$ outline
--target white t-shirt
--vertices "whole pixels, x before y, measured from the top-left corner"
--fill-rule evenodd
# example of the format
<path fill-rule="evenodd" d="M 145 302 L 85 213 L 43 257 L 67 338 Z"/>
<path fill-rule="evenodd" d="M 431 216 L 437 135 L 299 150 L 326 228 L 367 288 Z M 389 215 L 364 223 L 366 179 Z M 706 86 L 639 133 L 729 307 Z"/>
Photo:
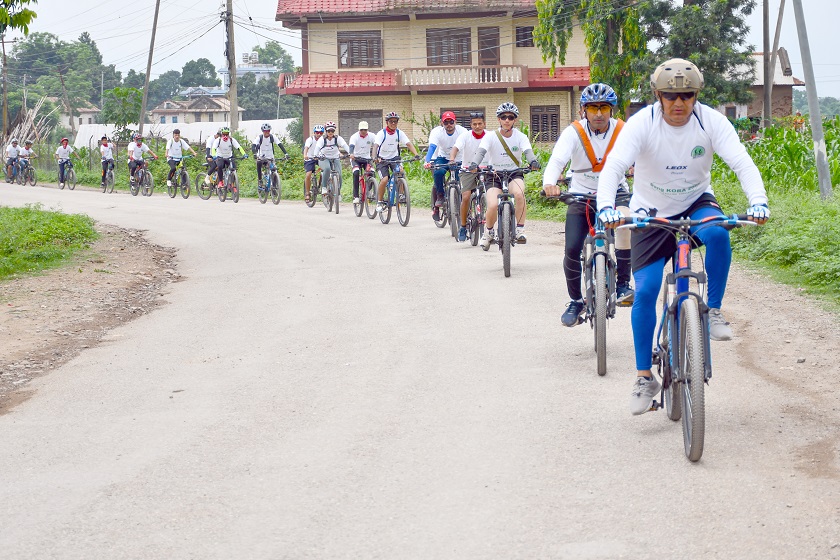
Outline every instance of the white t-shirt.
<path fill-rule="evenodd" d="M 17 147 L 11 144 L 6 147 L 6 154 L 8 158 L 15 158 L 19 157 L 20 152 L 22 148 L 18 145 Z"/>
<path fill-rule="evenodd" d="M 189 151 L 190 147 L 188 143 L 181 137 L 178 142 L 175 142 L 173 138 L 170 138 L 167 142 L 166 150 L 170 159 L 175 159 L 180 160 L 183 156 L 183 150 Z"/>
<path fill-rule="evenodd" d="M 64 160 L 69 159 L 70 155 L 75 149 L 68 143 L 66 148 L 60 145 L 56 150 L 55 154 L 60 160 Z"/>
<path fill-rule="evenodd" d="M 113 159 L 113 151 L 114 145 L 110 143 L 105 145 L 100 145 L 100 152 L 102 158 L 108 160 Z"/>
<path fill-rule="evenodd" d="M 128 145 L 127 150 L 130 159 L 138 160 L 143 159 L 144 154 L 150 151 L 150 148 L 143 142 L 139 147 L 136 142 L 132 142 Z"/>
<path fill-rule="evenodd" d="M 379 157 L 385 159 L 391 159 L 400 155 L 400 148 L 406 147 L 410 141 L 406 134 L 398 128 L 393 134 L 389 134 L 385 127 L 375 137 L 374 144 L 379 145 L 378 154 L 374 154 L 374 157 Z"/>
<path fill-rule="evenodd" d="M 437 147 L 431 155 L 431 162 L 440 157 L 444 157 L 448 159 L 452 149 L 458 139 L 463 133 L 467 131 L 464 127 L 456 124 L 453 134 L 449 135 L 443 126 L 438 126 L 433 129 L 429 136 L 429 145 Z"/>
<path fill-rule="evenodd" d="M 27 158 L 33 155 L 34 155 L 34 151 L 32 149 L 28 149 L 24 147 L 21 147 L 19 151 L 19 157 L 22 158 Z"/>
<path fill-rule="evenodd" d="M 322 156 L 333 159 L 339 158 L 341 154 L 339 148 L 349 153 L 349 147 L 345 141 L 341 136 L 336 135 L 330 140 L 325 134 L 316 142 L 314 148 L 310 154 L 314 157 Z"/>
<path fill-rule="evenodd" d="M 256 157 L 264 159 L 272 159 L 275 157 L 274 152 L 274 146 L 279 144 L 281 140 L 270 133 L 267 138 L 262 132 L 251 143 L 257 146 Z"/>
<path fill-rule="evenodd" d="M 361 133 L 357 132 L 351 136 L 349 144 L 353 149 L 352 155 L 356 158 L 360 158 L 370 160 L 371 158 L 371 153 L 374 142 L 374 135 L 369 132 L 363 137 L 359 134 Z"/>
<path fill-rule="evenodd" d="M 760 172 L 741 143 L 733 126 L 724 115 L 698 102 L 688 123 L 680 128 L 665 123 L 660 103 L 640 110 L 628 120 L 610 154 L 599 178 L 597 204 L 598 209 L 614 205 L 615 193 L 626 169 L 635 163 L 633 193 L 630 205 L 632 211 L 656 209 L 659 217 L 676 216 L 688 209 L 704 192 L 713 193 L 711 186 L 711 169 L 715 152 L 735 172 L 750 204 L 767 204 L 767 198 Z"/>
<path fill-rule="evenodd" d="M 492 165 L 495 169 L 504 170 L 513 170 L 518 168 L 527 166 L 528 162 L 524 161 L 524 152 L 533 149 L 528 137 L 519 130 L 514 128 L 511 137 L 503 139 L 514 156 L 519 160 L 518 164 L 510 158 L 499 140 L 495 131 L 487 131 L 481 142 L 480 148 L 486 150 L 486 161 L 488 165 Z"/>
<path fill-rule="evenodd" d="M 234 149 L 241 149 L 240 145 L 234 137 L 229 136 L 227 141 L 224 141 L 222 137 L 217 138 L 213 145 L 212 149 L 215 156 L 227 159 L 232 158 Z"/>
<path fill-rule="evenodd" d="M 600 172 L 591 171 L 592 166 L 577 130 L 571 124 L 562 132 L 555 145 L 544 173 L 543 180 L 544 185 L 556 185 L 567 163 L 571 160 L 571 167 L 570 172 L 572 179 L 569 191 L 574 193 L 589 194 L 594 194 L 597 190 Z M 598 163 L 602 161 L 607 148 L 615 132 L 617 120 L 611 117 L 606 134 L 593 134 L 587 125 L 586 119 L 581 119 L 580 122 L 588 136 Z"/>
<path fill-rule="evenodd" d="M 486 130 L 481 138 L 476 138 L 473 134 L 472 130 L 467 130 L 459 136 L 455 143 L 454 147 L 458 150 L 454 161 L 461 161 L 463 165 L 467 167 L 474 162 L 480 165 L 486 165 L 487 161 L 486 154 L 482 162 L 476 162 L 475 160 L 482 141 L 487 135 Z"/>
<path fill-rule="evenodd" d="M 206 142 L 205 147 L 205 148 L 209 150 L 212 150 L 214 144 L 216 139 L 219 138 L 214 135 L 209 137 L 208 138 Z"/>

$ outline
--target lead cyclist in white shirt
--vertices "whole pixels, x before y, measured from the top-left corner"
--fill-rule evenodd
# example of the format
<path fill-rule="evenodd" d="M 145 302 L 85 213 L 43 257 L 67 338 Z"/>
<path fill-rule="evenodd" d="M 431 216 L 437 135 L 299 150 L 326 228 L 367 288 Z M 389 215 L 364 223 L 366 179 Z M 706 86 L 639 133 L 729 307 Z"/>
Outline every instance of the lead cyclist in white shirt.
<path fill-rule="evenodd" d="M 597 203 L 600 219 L 611 228 L 621 221 L 621 213 L 615 209 L 615 195 L 626 170 L 635 162 L 635 177 L 630 207 L 632 212 L 670 218 L 698 219 L 723 214 L 711 189 L 711 170 L 714 152 L 735 172 L 750 204 L 746 214 L 761 225 L 769 218 L 768 200 L 760 172 L 740 142 L 734 128 L 724 115 L 695 99 L 704 84 L 702 73 L 693 63 L 683 59 L 671 59 L 658 66 L 652 75 L 650 83 L 657 101 L 653 106 L 641 110 L 629 119 L 608 158 L 598 180 Z M 631 413 L 643 414 L 661 387 L 651 372 L 653 339 L 657 320 L 656 303 L 661 285 L 664 265 L 674 254 L 676 247 L 675 235 L 667 230 L 652 228 L 633 231 L 631 257 L 636 293 L 631 315 L 636 361 L 637 376 L 631 398 Z M 731 263 L 731 249 L 728 231 L 721 227 L 708 227 L 697 231 L 696 236 L 706 247 L 705 267 L 708 279 L 708 296 L 710 335 L 713 340 L 730 340 L 732 332 L 720 311 Z"/>

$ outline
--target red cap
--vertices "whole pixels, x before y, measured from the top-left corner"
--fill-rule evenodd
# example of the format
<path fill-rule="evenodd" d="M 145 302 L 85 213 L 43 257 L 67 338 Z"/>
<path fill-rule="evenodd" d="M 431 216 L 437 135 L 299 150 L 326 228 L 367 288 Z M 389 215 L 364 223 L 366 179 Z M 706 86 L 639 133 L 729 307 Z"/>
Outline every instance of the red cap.
<path fill-rule="evenodd" d="M 456 115 L 451 111 L 447 111 L 442 114 L 441 120 L 443 121 L 451 119 L 452 120 L 456 120 Z"/>

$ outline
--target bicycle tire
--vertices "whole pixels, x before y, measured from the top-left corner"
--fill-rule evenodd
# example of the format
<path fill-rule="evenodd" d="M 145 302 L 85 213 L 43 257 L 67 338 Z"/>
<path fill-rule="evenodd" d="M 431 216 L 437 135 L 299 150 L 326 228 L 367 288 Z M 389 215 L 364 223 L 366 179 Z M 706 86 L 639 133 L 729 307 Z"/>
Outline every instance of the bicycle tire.
<path fill-rule="evenodd" d="M 239 199 L 238 176 L 236 171 L 232 171 L 229 177 L 229 183 L 227 187 L 232 199 L 234 203 L 238 203 Z"/>
<path fill-rule="evenodd" d="M 181 195 L 183 199 L 188 199 L 190 195 L 191 191 L 191 186 L 188 172 L 185 170 L 183 168 L 179 174 L 179 184 Z"/>
<path fill-rule="evenodd" d="M 175 198 L 175 197 L 178 193 L 178 187 L 174 182 L 170 181 L 169 181 L 167 185 L 167 193 L 170 198 Z"/>
<path fill-rule="evenodd" d="M 106 193 L 107 191 L 107 177 L 102 181 L 101 186 L 101 191 L 102 193 Z"/>
<path fill-rule="evenodd" d="M 337 173 L 333 173 L 332 180 L 331 179 L 332 186 L 331 184 L 332 197 L 334 201 L 334 207 L 336 215 L 339 215 L 340 189 L 341 185 L 339 176 Z"/>
<path fill-rule="evenodd" d="M 448 203 L 445 199 L 444 202 L 441 206 L 438 211 L 438 219 L 434 219 L 434 213 L 433 216 L 433 220 L 436 226 L 441 229 L 445 227 L 448 223 Z M 435 202 L 437 194 L 436 188 L 433 185 L 431 195 L 431 204 L 433 213 L 436 207 Z"/>
<path fill-rule="evenodd" d="M 270 187 L 266 186 L 264 182 L 262 185 L 258 185 L 258 198 L 261 204 L 265 204 L 267 200 L 269 195 L 269 191 Z"/>
<path fill-rule="evenodd" d="M 478 221 L 477 217 L 478 205 L 476 197 L 471 196 L 470 205 L 469 207 L 467 223 L 469 239 L 472 246 L 477 246 L 479 238 L 478 231 Z"/>
<path fill-rule="evenodd" d="M 606 269 L 607 267 L 605 254 L 600 253 L 595 255 L 594 260 L 595 277 L 594 304 L 594 319 L 593 326 L 595 341 L 595 347 L 597 362 L 597 375 L 604 376 L 607 372 L 606 332 L 609 294 L 607 283 Z"/>
<path fill-rule="evenodd" d="M 676 382 L 673 378 L 673 371 L 672 363 L 676 361 L 672 357 L 671 342 L 675 337 L 672 318 L 666 315 L 666 319 L 661 332 L 659 345 L 662 351 L 659 357 L 662 370 L 663 388 L 664 386 L 663 399 L 668 418 L 673 421 L 679 421 L 682 415 L 681 384 Z M 667 280 L 663 280 L 663 284 L 661 292 L 661 310 L 667 305 L 667 295 L 668 287 Z"/>
<path fill-rule="evenodd" d="M 152 176 L 150 172 L 144 170 L 143 177 L 143 181 L 142 188 L 144 196 L 150 197 L 153 193 L 154 187 L 154 181 Z"/>
<path fill-rule="evenodd" d="M 24 173 L 19 164 L 16 166 L 15 179 L 15 183 L 19 185 L 24 185 L 26 181 L 26 179 L 24 175 Z"/>
<path fill-rule="evenodd" d="M 478 227 L 478 231 L 474 245 L 476 245 L 485 232 L 486 218 L 486 211 L 487 203 L 485 194 L 481 194 L 479 201 L 479 207 L 476 214 Z"/>
<path fill-rule="evenodd" d="M 221 185 L 216 187 L 217 196 L 220 202 L 225 202 L 227 198 L 227 189 L 225 185 Z"/>
<path fill-rule="evenodd" d="M 69 190 L 74 190 L 76 186 L 76 182 L 77 180 L 75 171 L 72 168 L 65 173 L 65 181 Z"/>
<path fill-rule="evenodd" d="M 379 217 L 382 224 L 388 224 L 390 221 L 392 211 L 392 207 L 390 203 L 391 197 L 391 189 L 396 187 L 389 184 L 386 188 L 384 195 L 384 206 L 383 210 L 379 213 Z"/>
<path fill-rule="evenodd" d="M 278 205 L 281 199 L 282 195 L 282 186 L 279 175 L 275 172 L 272 172 L 270 176 L 271 185 L 270 192 L 271 198 L 274 205 Z"/>
<path fill-rule="evenodd" d="M 106 173 L 106 191 L 109 193 L 113 193 L 114 189 L 114 184 L 115 180 L 114 176 L 113 171 L 109 169 Z"/>
<path fill-rule="evenodd" d="M 448 192 L 449 213 L 450 230 L 451 236 L 457 241 L 458 237 L 458 233 L 460 226 L 460 201 L 458 195 L 459 193 L 457 189 L 454 185 L 450 185 Z"/>
<path fill-rule="evenodd" d="M 705 429 L 705 405 L 704 396 L 705 378 L 704 339 L 697 300 L 688 296 L 680 304 L 680 325 L 679 332 L 680 346 L 679 350 L 682 406 L 682 423 L 685 454 L 690 461 L 695 462 L 701 458 L 703 452 Z"/>
<path fill-rule="evenodd" d="M 212 183 L 208 185 L 205 181 L 207 174 L 203 172 L 197 175 L 195 182 L 195 189 L 198 196 L 203 200 L 208 200 L 212 195 Z"/>
<path fill-rule="evenodd" d="M 499 213 L 499 225 L 497 234 L 499 237 L 499 243 L 502 251 L 504 276 L 510 278 L 511 270 L 511 252 L 512 244 L 509 238 L 510 234 L 512 209 L 510 203 L 504 203 L 501 205 L 502 209 Z"/>
<path fill-rule="evenodd" d="M 359 179 L 359 202 L 358 204 L 354 202 L 353 207 L 354 213 L 357 217 L 361 217 L 364 212 L 365 204 L 366 206 L 367 188 L 367 182 L 365 176 L 361 175 Z"/>
<path fill-rule="evenodd" d="M 377 185 L 372 178 L 368 178 L 365 195 L 365 212 L 368 218 L 372 220 L 376 217 L 377 189 Z"/>
<path fill-rule="evenodd" d="M 397 192 L 396 203 L 398 220 L 402 227 L 406 227 L 408 225 L 410 218 L 410 193 L 407 182 L 404 178 L 399 178 L 397 181 Z M 403 195 L 404 197 L 404 203 L 400 200 Z"/>
<path fill-rule="evenodd" d="M 313 177 L 311 177 L 309 193 L 309 201 L 305 201 L 306 205 L 311 208 L 316 204 L 316 199 L 315 192 L 317 194 L 319 185 L 316 177 L 313 173 Z M 306 187 L 304 183 L 304 198 L 306 195 Z"/>
<path fill-rule="evenodd" d="M 35 186 L 37 182 L 37 174 L 36 170 L 32 167 L 30 167 L 28 171 L 28 181 L 30 185 L 31 186 Z"/>

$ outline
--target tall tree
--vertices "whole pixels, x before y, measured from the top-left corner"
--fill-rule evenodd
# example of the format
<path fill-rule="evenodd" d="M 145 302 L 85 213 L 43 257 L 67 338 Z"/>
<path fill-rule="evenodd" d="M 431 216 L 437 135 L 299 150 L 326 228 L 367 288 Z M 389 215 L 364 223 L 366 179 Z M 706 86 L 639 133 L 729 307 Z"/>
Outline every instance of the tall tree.
<path fill-rule="evenodd" d="M 218 79 L 215 67 L 209 59 L 205 58 L 198 58 L 200 59 L 188 61 L 183 67 L 181 74 L 181 87 L 211 86 L 220 86 L 222 81 Z"/>
<path fill-rule="evenodd" d="M 116 125 L 116 137 L 122 141 L 128 141 L 130 134 L 128 127 L 131 124 L 135 124 L 142 105 L 142 91 L 135 88 L 117 87 L 103 93 L 105 98 L 100 119 L 107 123 L 112 123 Z"/>
<path fill-rule="evenodd" d="M 276 41 L 270 40 L 263 46 L 258 45 L 252 48 L 258 55 L 259 62 L 263 64 L 273 64 L 282 72 L 289 73 L 294 71 L 294 61 L 291 55 Z"/>
<path fill-rule="evenodd" d="M 123 88 L 129 88 L 138 89 L 142 91 L 145 85 L 145 72 L 138 73 L 134 69 L 130 69 L 126 75 L 123 81 Z M 140 109 L 138 107 L 138 115 Z"/>
<path fill-rule="evenodd" d="M 302 107 L 302 101 L 298 96 L 278 96 L 277 80 L 279 74 L 275 74 L 270 77 L 257 81 L 254 73 L 246 73 L 237 79 L 237 90 L 239 106 L 244 108 L 244 120 L 269 120 L 277 118 L 293 118 L 301 115 Z M 278 97 L 279 97 L 279 117 L 278 114 Z"/>
<path fill-rule="evenodd" d="M 181 88 L 180 83 L 181 76 L 179 72 L 175 70 L 171 70 L 164 73 L 149 83 L 149 92 L 147 106 L 149 109 L 156 107 L 161 103 L 177 95 Z"/>
<path fill-rule="evenodd" d="M 0 3 L 0 33 L 4 33 L 9 29 L 17 29 L 22 31 L 24 35 L 28 35 L 30 22 L 38 16 L 34 11 L 26 7 L 27 5 L 37 3 L 37 0 L 3 0 Z"/>

